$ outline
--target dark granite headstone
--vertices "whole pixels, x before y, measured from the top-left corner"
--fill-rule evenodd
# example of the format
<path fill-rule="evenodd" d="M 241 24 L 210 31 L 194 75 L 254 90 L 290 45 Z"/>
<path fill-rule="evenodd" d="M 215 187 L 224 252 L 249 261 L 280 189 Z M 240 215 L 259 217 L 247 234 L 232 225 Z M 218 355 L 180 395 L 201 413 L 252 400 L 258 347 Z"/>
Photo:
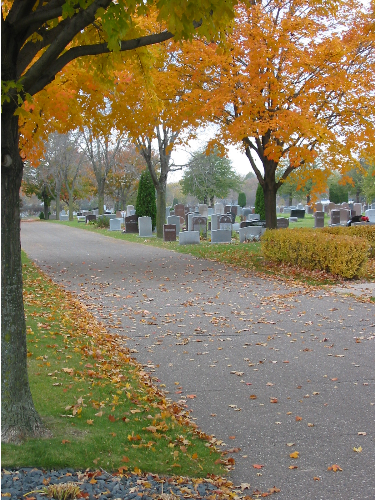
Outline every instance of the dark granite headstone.
<path fill-rule="evenodd" d="M 289 226 L 289 219 L 281 217 L 279 218 L 277 218 L 277 229 L 284 228 L 288 228 Z"/>
<path fill-rule="evenodd" d="M 125 218 L 125 232 L 128 233 L 138 233 L 138 216 L 136 215 L 131 215 L 126 217 Z"/>
<path fill-rule="evenodd" d="M 316 228 L 320 228 L 324 227 L 324 211 L 316 211 L 314 215 L 315 219 L 315 222 L 314 227 Z"/>
<path fill-rule="evenodd" d="M 87 216 L 86 214 L 86 223 L 90 222 L 91 221 L 95 221 L 96 219 L 96 215 L 92 214 L 88 214 Z"/>
<path fill-rule="evenodd" d="M 181 217 L 185 217 L 185 208 L 183 204 L 176 204 L 174 208 L 174 214 L 177 215 Z"/>
<path fill-rule="evenodd" d="M 219 215 L 219 229 L 232 229 L 232 215 L 230 214 Z"/>
<path fill-rule="evenodd" d="M 336 210 L 331 210 L 331 225 L 339 225 L 340 223 L 340 210 L 334 209 Z"/>
<path fill-rule="evenodd" d="M 176 225 L 174 224 L 164 224 L 163 227 L 163 237 L 164 241 L 176 241 Z"/>
<path fill-rule="evenodd" d="M 299 219 L 303 219 L 305 216 L 305 210 L 303 209 L 292 209 L 290 215 L 292 217 L 297 217 Z"/>

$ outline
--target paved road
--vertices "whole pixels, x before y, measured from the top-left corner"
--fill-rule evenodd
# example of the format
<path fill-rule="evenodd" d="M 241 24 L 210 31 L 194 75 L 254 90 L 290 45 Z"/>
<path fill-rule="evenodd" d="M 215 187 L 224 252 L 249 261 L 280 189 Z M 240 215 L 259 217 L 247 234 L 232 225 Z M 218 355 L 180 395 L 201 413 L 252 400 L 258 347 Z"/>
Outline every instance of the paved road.
<path fill-rule="evenodd" d="M 286 500 L 362 500 L 375 498 L 375 326 L 374 305 L 327 290 L 306 289 L 211 262 L 164 250 L 122 241 L 61 225 L 36 222 L 22 224 L 21 235 L 22 247 L 33 260 L 58 283 L 76 294 L 109 329 L 125 336 L 136 357 L 169 392 L 169 397 L 188 406 L 201 429 L 223 441 L 222 449 L 241 448 L 231 454 L 237 462 L 232 477 L 235 484 L 250 483 L 252 489 L 264 491 L 273 486 L 282 489 L 276 498 Z M 338 464 L 343 472 L 327 471 L 334 464 Z M 299 452 L 299 459 L 289 458 L 294 451 Z M 254 464 L 263 465 L 261 469 L 253 468 Z"/>

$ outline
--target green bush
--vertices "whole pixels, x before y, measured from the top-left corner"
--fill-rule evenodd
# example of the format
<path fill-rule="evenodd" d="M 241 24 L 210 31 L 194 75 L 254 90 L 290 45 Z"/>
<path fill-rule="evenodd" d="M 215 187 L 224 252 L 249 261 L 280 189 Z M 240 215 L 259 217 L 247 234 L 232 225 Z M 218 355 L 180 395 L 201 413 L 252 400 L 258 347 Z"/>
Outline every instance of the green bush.
<path fill-rule="evenodd" d="M 358 237 L 350 237 L 339 234 L 329 234 L 311 229 L 304 228 L 289 230 L 267 230 L 262 239 L 262 250 L 264 258 L 274 262 L 284 263 L 301 267 L 311 270 L 320 270 L 349 279 L 356 278 L 363 275 L 368 257 L 370 246 L 366 239 Z"/>
<path fill-rule="evenodd" d="M 157 212 L 156 205 L 155 188 L 150 174 L 148 170 L 145 170 L 141 175 L 139 183 L 136 205 L 136 214 L 138 217 L 147 216 L 151 217 L 152 221 L 152 228 L 154 229 L 156 226 L 156 214 Z"/>
<path fill-rule="evenodd" d="M 44 212 L 40 212 L 39 216 L 40 220 L 44 220 L 45 219 L 45 215 Z"/>
<path fill-rule="evenodd" d="M 99 228 L 109 228 L 110 226 L 110 219 L 107 217 L 103 215 L 104 216 L 100 216 L 94 221 L 92 221 L 94 225 L 95 225 Z"/>
<path fill-rule="evenodd" d="M 243 208 L 244 207 L 246 206 L 246 194 L 243 192 L 242 192 L 238 194 L 238 205 Z"/>
<path fill-rule="evenodd" d="M 265 211 L 265 205 L 264 192 L 262 187 L 259 183 L 258 186 L 256 193 L 255 206 L 255 213 L 259 214 L 261 220 L 265 220 L 266 216 Z"/>

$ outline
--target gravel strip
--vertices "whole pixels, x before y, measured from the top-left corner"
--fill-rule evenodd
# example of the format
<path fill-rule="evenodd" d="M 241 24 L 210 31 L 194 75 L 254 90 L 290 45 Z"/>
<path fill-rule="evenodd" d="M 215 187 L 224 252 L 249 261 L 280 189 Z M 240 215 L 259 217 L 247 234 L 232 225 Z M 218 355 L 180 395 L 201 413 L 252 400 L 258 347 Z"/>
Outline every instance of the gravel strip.
<path fill-rule="evenodd" d="M 172 500 L 176 498 L 191 498 L 212 500 L 219 499 L 240 498 L 250 494 L 249 490 L 234 487 L 230 481 L 224 478 L 200 479 L 192 479 L 184 477 L 162 477 L 152 474 L 145 475 L 129 474 L 116 476 L 103 471 L 91 471 L 80 472 L 69 468 L 55 471 L 49 471 L 32 468 L 22 468 L 18 470 L 2 470 L 1 487 L 2 498 L 46 500 L 46 494 L 41 491 L 49 485 L 65 483 L 75 483 L 81 491 L 77 498 L 84 498 L 88 500 L 121 500 L 153 500 L 157 499 L 164 500 Z"/>

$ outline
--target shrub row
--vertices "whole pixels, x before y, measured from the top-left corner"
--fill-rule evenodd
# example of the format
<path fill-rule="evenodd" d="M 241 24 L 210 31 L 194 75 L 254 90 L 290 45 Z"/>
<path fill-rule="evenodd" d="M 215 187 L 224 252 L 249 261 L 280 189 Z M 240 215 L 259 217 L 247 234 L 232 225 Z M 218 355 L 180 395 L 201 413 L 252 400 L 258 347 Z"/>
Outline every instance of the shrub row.
<path fill-rule="evenodd" d="M 332 234 L 312 229 L 295 229 L 291 230 L 267 230 L 262 239 L 262 250 L 264 258 L 271 261 L 295 265 L 311 270 L 320 270 L 349 279 L 360 277 L 364 272 L 369 253 L 370 245 L 366 239 L 358 237 L 349 237 L 344 234 Z"/>
<path fill-rule="evenodd" d="M 366 225 L 350 226 L 351 227 L 343 226 L 327 227 L 322 229 L 323 232 L 331 234 L 338 235 L 353 237 L 358 237 L 366 239 L 370 245 L 370 257 L 375 258 L 375 225 L 367 224 Z"/>

